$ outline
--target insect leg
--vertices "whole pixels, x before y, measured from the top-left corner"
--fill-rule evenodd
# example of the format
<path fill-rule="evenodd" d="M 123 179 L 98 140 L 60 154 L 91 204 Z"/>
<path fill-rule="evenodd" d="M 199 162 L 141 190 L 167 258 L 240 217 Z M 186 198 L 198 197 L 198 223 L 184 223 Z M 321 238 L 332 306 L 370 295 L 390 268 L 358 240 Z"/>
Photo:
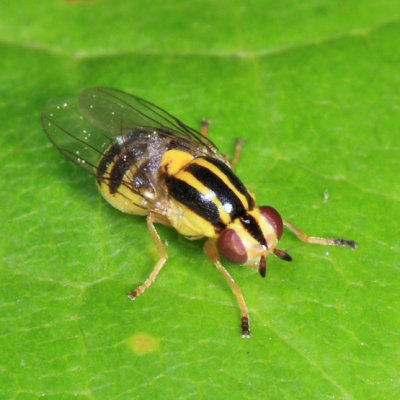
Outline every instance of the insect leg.
<path fill-rule="evenodd" d="M 133 300 L 140 295 L 149 287 L 155 280 L 158 274 L 164 265 L 167 260 L 168 256 L 167 252 L 154 225 L 155 222 L 158 222 L 157 216 L 150 212 L 147 217 L 147 227 L 153 242 L 157 249 L 160 256 L 160 258 L 147 279 L 144 281 L 145 282 L 127 295 Z"/>
<path fill-rule="evenodd" d="M 237 139 L 235 145 L 235 150 L 233 158 L 230 164 L 232 169 L 234 168 L 239 160 L 244 141 L 240 139 Z"/>
<path fill-rule="evenodd" d="M 357 247 L 357 243 L 354 241 L 341 238 L 325 238 L 309 236 L 287 220 L 283 220 L 283 225 L 287 228 L 293 233 L 295 234 L 298 239 L 304 242 L 312 244 L 326 245 L 339 246 L 349 247 L 353 249 Z"/>
<path fill-rule="evenodd" d="M 241 314 L 241 322 L 242 338 L 249 338 L 250 336 L 249 323 L 248 310 L 243 296 L 241 292 L 239 287 L 225 268 L 220 262 L 219 255 L 218 251 L 216 247 L 216 243 L 214 239 L 210 239 L 205 242 L 204 250 L 209 259 L 213 262 L 218 270 L 222 275 L 230 287 L 233 293 L 236 297 L 240 308 Z"/>
<path fill-rule="evenodd" d="M 205 137 L 207 137 L 208 133 L 208 127 L 210 123 L 210 121 L 206 119 L 202 119 L 201 122 L 201 135 Z"/>

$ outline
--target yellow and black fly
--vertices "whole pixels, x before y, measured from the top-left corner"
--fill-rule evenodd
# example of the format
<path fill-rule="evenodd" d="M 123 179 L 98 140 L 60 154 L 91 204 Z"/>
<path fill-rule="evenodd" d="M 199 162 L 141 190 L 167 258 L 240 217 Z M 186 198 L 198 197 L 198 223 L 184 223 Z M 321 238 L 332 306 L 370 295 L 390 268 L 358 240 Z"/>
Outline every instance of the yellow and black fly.
<path fill-rule="evenodd" d="M 229 262 L 256 268 L 263 278 L 266 273 L 266 257 L 271 253 L 286 261 L 291 261 L 291 257 L 284 251 L 276 248 L 285 226 L 304 242 L 325 245 L 356 247 L 356 242 L 347 240 L 311 237 L 281 217 L 275 209 L 269 206 L 255 207 L 255 199 L 231 169 L 238 160 L 242 143 L 238 141 L 233 160 L 230 164 L 226 158 L 207 137 L 207 123 L 203 124 L 201 132 L 192 129 L 164 110 L 145 100 L 118 90 L 104 87 L 84 89 L 78 96 L 66 96 L 49 100 L 42 114 L 42 125 L 48 137 L 60 152 L 82 169 L 95 177 L 100 192 L 111 205 L 125 213 L 147 216 L 147 228 L 160 256 L 159 260 L 144 283 L 128 294 L 131 300 L 142 294 L 154 281 L 167 260 L 167 253 L 154 224 L 158 223 L 171 226 L 190 240 L 207 238 L 204 247 L 205 253 L 225 279 L 236 297 L 241 311 L 241 329 L 243 337 L 250 337 L 248 313 L 246 304 L 238 286 L 220 261 L 220 254 Z"/>

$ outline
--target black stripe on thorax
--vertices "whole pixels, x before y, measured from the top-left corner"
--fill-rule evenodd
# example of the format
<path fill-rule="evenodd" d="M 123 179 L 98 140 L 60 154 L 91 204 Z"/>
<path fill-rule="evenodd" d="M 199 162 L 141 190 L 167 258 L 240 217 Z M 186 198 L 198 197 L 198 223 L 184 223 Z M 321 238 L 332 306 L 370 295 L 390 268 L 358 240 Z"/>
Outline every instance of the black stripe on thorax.
<path fill-rule="evenodd" d="M 254 202 L 252 198 L 244 185 L 240 180 L 226 164 L 219 160 L 212 157 L 201 157 L 203 158 L 218 168 L 224 173 L 235 188 L 246 197 L 249 206 L 250 211 L 254 206 Z"/>
<path fill-rule="evenodd" d="M 243 215 L 245 216 L 240 217 L 240 220 L 243 226 L 250 235 L 257 241 L 262 245 L 268 248 L 265 238 L 255 218 L 248 214 Z"/>
<path fill-rule="evenodd" d="M 205 186 L 212 191 L 223 206 L 225 210 L 232 220 L 246 211 L 242 203 L 236 194 L 225 184 L 223 180 L 214 173 L 207 168 L 203 166 L 197 164 L 191 163 L 185 170 L 190 173 Z"/>
<path fill-rule="evenodd" d="M 207 199 L 204 195 L 184 181 L 183 181 L 172 176 L 168 177 L 166 182 L 172 197 L 179 202 L 187 207 L 195 213 L 209 222 L 214 226 L 216 230 L 220 230 L 224 229 L 226 225 L 220 220 L 219 212 L 217 207 L 211 200 Z"/>

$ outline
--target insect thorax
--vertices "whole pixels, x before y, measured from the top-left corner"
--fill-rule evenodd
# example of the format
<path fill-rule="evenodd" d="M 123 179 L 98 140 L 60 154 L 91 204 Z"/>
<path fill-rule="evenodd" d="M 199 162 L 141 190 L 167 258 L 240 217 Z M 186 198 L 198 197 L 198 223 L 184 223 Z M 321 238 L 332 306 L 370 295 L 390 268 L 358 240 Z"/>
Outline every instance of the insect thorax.
<path fill-rule="evenodd" d="M 254 199 L 241 182 L 224 162 L 212 157 L 199 156 L 192 159 L 181 168 L 171 174 L 167 174 L 166 182 L 172 202 L 170 207 L 175 212 L 170 215 L 171 225 L 182 234 L 194 238 L 198 238 L 203 236 L 212 237 L 218 236 L 221 231 L 237 217 L 244 214 L 248 210 L 253 208 Z"/>

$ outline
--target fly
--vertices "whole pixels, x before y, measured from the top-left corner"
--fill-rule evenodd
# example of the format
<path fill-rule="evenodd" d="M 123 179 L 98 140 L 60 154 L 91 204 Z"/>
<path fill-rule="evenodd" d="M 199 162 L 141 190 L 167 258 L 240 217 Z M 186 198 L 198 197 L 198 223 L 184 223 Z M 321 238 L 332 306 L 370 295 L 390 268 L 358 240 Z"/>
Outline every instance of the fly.
<path fill-rule="evenodd" d="M 324 245 L 356 247 L 356 242 L 345 239 L 334 239 L 309 236 L 291 223 L 283 219 L 275 209 L 269 206 L 255 206 L 255 199 L 242 182 L 231 170 L 238 161 L 243 141 L 237 141 L 234 158 L 231 163 L 226 158 L 207 137 L 207 122 L 203 123 L 200 133 L 156 105 L 138 97 L 112 88 L 95 87 L 86 89 L 76 96 L 66 96 L 49 100 L 42 114 L 42 126 L 50 140 L 61 153 L 82 169 L 94 177 L 101 194 L 111 205 L 125 213 L 146 216 L 147 226 L 151 238 L 159 254 L 159 260 L 144 283 L 129 293 L 131 299 L 138 297 L 152 284 L 167 260 L 168 255 L 154 224 L 163 224 L 174 228 L 188 239 L 193 240 L 205 238 L 204 251 L 225 279 L 237 299 L 241 314 L 241 327 L 242 337 L 250 337 L 248 310 L 240 289 L 220 260 L 220 255 L 229 262 L 257 269 L 263 278 L 266 274 L 266 259 L 269 254 L 273 254 L 283 260 L 291 261 L 290 255 L 285 251 L 276 247 L 285 226 L 303 242 Z"/>

